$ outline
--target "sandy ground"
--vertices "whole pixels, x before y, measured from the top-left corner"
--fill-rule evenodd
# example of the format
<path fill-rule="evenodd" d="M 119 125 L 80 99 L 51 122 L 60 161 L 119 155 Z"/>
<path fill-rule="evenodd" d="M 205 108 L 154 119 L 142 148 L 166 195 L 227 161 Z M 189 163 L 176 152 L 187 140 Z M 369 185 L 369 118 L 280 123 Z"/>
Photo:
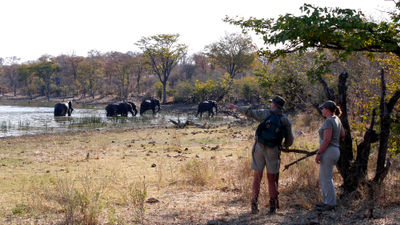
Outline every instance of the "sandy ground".
<path fill-rule="evenodd" d="M 40 179 L 44 187 L 52 184 L 52 180 L 72 176 L 80 176 L 90 169 L 93 177 L 100 177 L 116 172 L 115 179 L 108 178 L 107 182 L 117 181 L 107 194 L 106 202 L 116 209 L 118 221 L 111 222 L 106 210 L 110 208 L 108 204 L 99 217 L 99 224 L 135 224 L 140 223 L 132 217 L 132 206 L 125 204 L 123 200 L 114 199 L 114 195 L 125 188 L 130 181 L 145 177 L 148 192 L 144 206 L 145 210 L 142 222 L 146 224 L 358 224 L 400 224 L 399 177 L 399 160 L 394 162 L 392 174 L 388 179 L 383 198 L 377 201 L 373 219 L 367 217 L 368 212 L 362 199 L 357 201 L 340 201 L 336 210 L 321 213 L 313 209 L 313 205 L 319 201 L 319 189 L 317 181 L 317 168 L 312 158 L 280 174 L 280 208 L 275 215 L 267 215 L 268 207 L 265 181 L 263 182 L 260 204 L 260 214 L 251 215 L 248 195 L 251 187 L 251 175 L 248 170 L 249 149 L 251 148 L 254 129 L 254 124 L 238 122 L 231 124 L 205 129 L 190 127 L 183 129 L 175 129 L 173 125 L 166 128 L 130 130 L 97 131 L 20 137 L 0 138 L 0 147 L 0 224 L 64 224 L 64 215 L 62 210 L 55 210 L 56 206 L 52 206 L 48 209 L 24 210 L 33 206 L 26 201 L 28 194 L 40 199 L 41 195 L 32 193 L 31 189 L 25 190 L 32 179 Z M 202 172 L 212 171 L 205 185 L 194 184 L 187 180 L 181 169 L 194 160 L 198 160 L 205 163 Z M 302 148 L 316 139 L 314 133 L 296 132 L 297 147 Z M 196 105 L 164 105 L 165 110 L 180 112 L 186 110 L 195 111 Z M 282 165 L 292 161 L 298 156 L 292 155 L 282 155 Z M 335 176 L 335 187 L 340 186 L 340 179 L 336 171 Z M 103 100 L 96 103 L 104 104 L 110 100 Z"/>

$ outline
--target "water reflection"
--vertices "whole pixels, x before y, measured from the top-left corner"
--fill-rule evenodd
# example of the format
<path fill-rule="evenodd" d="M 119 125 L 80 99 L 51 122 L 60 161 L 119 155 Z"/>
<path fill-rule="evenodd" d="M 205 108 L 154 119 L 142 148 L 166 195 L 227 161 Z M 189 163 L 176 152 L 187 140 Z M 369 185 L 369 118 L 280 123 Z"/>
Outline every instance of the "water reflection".
<path fill-rule="evenodd" d="M 8 106 L 0 106 L 0 137 L 11 136 L 18 136 L 27 134 L 50 133 L 74 130 L 107 129 L 124 128 L 139 128 L 144 127 L 167 126 L 171 125 L 170 119 L 177 121 L 178 119 L 182 122 L 189 120 L 201 123 L 207 122 L 214 123 L 221 123 L 226 122 L 227 118 L 221 117 L 216 117 L 210 118 L 204 117 L 199 119 L 190 114 L 169 115 L 164 112 L 155 115 L 149 114 L 125 117 L 106 117 L 105 110 L 91 109 L 75 109 L 71 117 L 54 117 L 52 107 L 30 107 Z"/>

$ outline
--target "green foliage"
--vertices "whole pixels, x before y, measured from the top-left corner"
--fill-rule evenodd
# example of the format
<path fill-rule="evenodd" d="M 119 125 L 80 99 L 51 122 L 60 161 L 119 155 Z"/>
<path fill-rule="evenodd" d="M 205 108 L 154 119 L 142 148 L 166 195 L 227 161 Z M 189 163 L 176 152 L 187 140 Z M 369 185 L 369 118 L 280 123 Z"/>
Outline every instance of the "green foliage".
<path fill-rule="evenodd" d="M 197 102 L 201 102 L 205 100 L 218 99 L 222 96 L 226 95 L 231 89 L 232 79 L 231 79 L 229 74 L 225 74 L 225 76 L 219 80 L 209 80 L 205 82 L 201 82 L 197 80 L 196 80 L 195 84 L 194 95 L 194 100 Z"/>
<path fill-rule="evenodd" d="M 166 101 L 166 88 L 167 82 L 172 70 L 177 64 L 186 54 L 187 50 L 187 45 L 178 43 L 179 34 L 161 34 L 148 37 L 144 37 L 136 43 L 139 48 L 143 50 L 144 56 L 148 58 L 150 64 L 153 71 L 163 85 L 163 103 L 167 102 Z"/>
<path fill-rule="evenodd" d="M 273 67 L 265 66 L 256 69 L 254 73 L 257 78 L 257 82 L 260 87 L 260 92 L 264 101 L 271 98 L 275 95 L 280 95 L 286 99 L 285 110 L 292 111 L 299 109 L 304 109 L 303 101 L 309 100 L 311 94 L 310 85 L 307 80 L 305 69 L 307 68 L 304 58 L 299 58 L 297 54 L 294 54 L 290 56 L 276 61 Z"/>
<path fill-rule="evenodd" d="M 193 99 L 195 88 L 191 83 L 185 81 L 181 81 L 176 85 L 175 89 L 174 98 L 176 102 L 185 102 L 191 99 L 193 100 Z"/>
<path fill-rule="evenodd" d="M 400 90 L 400 57 L 391 54 L 386 57 L 379 59 L 380 64 L 385 70 L 387 81 L 386 81 L 388 96 L 392 96 L 397 90 Z M 389 151 L 395 156 L 399 157 L 400 149 L 399 147 L 400 143 L 400 105 L 398 104 L 394 107 L 394 112 L 392 115 L 392 120 L 393 122 L 391 131 L 391 135 L 389 139 Z M 378 102 L 378 96 L 375 96 L 375 97 Z"/>
<path fill-rule="evenodd" d="M 83 94 L 89 93 L 93 98 L 97 90 L 100 86 L 99 82 L 101 77 L 103 77 L 103 73 L 101 69 L 101 62 L 92 57 L 80 63 L 77 70 L 78 75 L 80 79 L 79 85 L 82 85 L 83 89 Z"/>
<path fill-rule="evenodd" d="M 258 80 L 256 77 L 252 76 L 247 76 L 239 80 L 235 80 L 233 86 L 235 91 L 233 92 L 237 93 L 237 98 L 243 99 L 246 101 L 250 102 L 254 99 L 258 99 L 260 97 L 261 93 L 260 88 L 257 82 Z"/>
<path fill-rule="evenodd" d="M 254 45 L 250 37 L 240 34 L 228 34 L 224 37 L 221 40 L 206 47 L 207 55 L 211 61 L 215 62 L 216 64 L 220 66 L 233 78 L 240 72 L 250 68 L 251 65 L 255 58 L 256 47 Z"/>
<path fill-rule="evenodd" d="M 258 52 L 272 60 L 289 53 L 296 52 L 304 53 L 311 48 L 325 49 L 332 49 L 340 60 L 346 59 L 353 51 L 384 52 L 392 52 L 400 56 L 400 47 L 398 43 L 400 36 L 400 32 L 398 32 L 398 14 L 394 13 L 392 20 L 388 22 L 384 21 L 378 23 L 370 22 L 362 12 L 350 9 L 316 7 L 309 4 L 305 4 L 300 8 L 302 13 L 300 16 L 289 14 L 282 15 L 277 18 L 264 19 L 252 18 L 246 19 L 239 19 L 225 18 L 225 21 L 240 26 L 244 31 L 251 30 L 262 36 L 266 47 Z M 321 75 L 325 72 L 329 62 L 323 58 L 315 58 L 317 64 L 313 72 Z M 396 3 L 397 11 L 400 3 Z"/>
<path fill-rule="evenodd" d="M 163 99 L 163 95 L 164 91 L 163 93 L 164 88 L 163 84 L 160 82 L 156 82 L 154 85 L 154 90 L 155 88 L 157 98 L 159 99 Z M 170 82 L 167 82 L 166 89 L 166 94 L 168 95 L 172 95 L 170 94 L 174 93 L 174 89 L 173 91 L 170 87 Z"/>

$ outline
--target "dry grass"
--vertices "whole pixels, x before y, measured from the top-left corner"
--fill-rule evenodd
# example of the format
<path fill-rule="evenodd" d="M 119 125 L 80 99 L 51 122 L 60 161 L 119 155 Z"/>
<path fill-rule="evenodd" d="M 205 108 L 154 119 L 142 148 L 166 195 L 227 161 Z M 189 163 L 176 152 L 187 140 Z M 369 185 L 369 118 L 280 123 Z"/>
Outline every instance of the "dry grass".
<path fill-rule="evenodd" d="M 210 129 L 189 128 L 177 130 L 172 128 L 102 131 L 21 137 L 0 139 L 0 179 L 7 181 L 0 184 L 0 224 L 7 224 L 156 224 L 193 224 L 206 223 L 212 220 L 235 224 L 240 223 L 269 223 L 292 224 L 304 216 L 320 197 L 317 179 L 318 167 L 311 158 L 302 162 L 281 173 L 280 184 L 281 213 L 273 217 L 252 216 L 248 214 L 251 191 L 252 174 L 249 167 L 254 128 L 245 126 L 221 127 Z M 383 199 L 378 206 L 391 208 L 400 202 L 395 190 L 399 188 L 399 168 L 398 163 L 391 172 L 382 192 Z M 296 134 L 295 148 L 313 150 L 316 146 L 315 130 L 304 129 L 295 122 L 294 129 L 303 131 Z M 267 185 L 263 179 L 260 204 L 267 205 L 268 201 Z M 296 155 L 282 153 L 282 166 L 296 159 Z M 315 126 L 312 121 L 301 118 L 303 125 Z M 341 182 L 339 176 L 335 174 L 336 187 Z"/>

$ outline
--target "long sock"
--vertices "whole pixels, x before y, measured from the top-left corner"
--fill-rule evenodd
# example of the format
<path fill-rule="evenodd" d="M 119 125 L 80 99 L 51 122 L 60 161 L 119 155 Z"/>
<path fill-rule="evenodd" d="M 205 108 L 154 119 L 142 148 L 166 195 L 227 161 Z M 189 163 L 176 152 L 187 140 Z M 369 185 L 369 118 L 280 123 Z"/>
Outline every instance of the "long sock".
<path fill-rule="evenodd" d="M 260 184 L 262 179 L 263 173 L 263 171 L 256 171 L 255 169 L 253 178 L 252 195 L 252 199 L 258 199 L 259 194 L 260 190 Z"/>

